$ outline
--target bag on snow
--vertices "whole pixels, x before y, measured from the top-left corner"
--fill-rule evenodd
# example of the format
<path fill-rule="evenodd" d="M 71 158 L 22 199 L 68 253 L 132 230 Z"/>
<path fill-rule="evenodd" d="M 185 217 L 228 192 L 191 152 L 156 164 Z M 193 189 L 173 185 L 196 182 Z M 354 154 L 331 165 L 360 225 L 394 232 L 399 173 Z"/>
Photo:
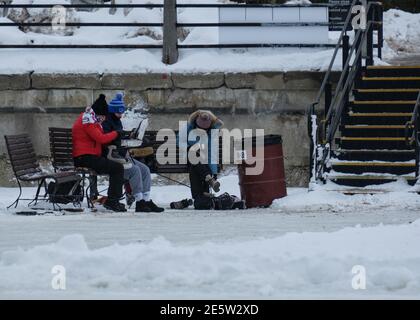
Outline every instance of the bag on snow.
<path fill-rule="evenodd" d="M 239 199 L 237 196 L 231 195 L 229 193 L 225 193 L 217 197 L 214 197 L 215 210 L 226 210 L 245 209 L 245 202 Z"/>
<path fill-rule="evenodd" d="M 78 202 L 83 201 L 83 195 L 82 182 L 80 176 L 74 175 L 76 176 L 70 178 L 71 180 L 68 179 L 64 182 L 50 182 L 48 185 L 47 190 L 49 201 L 52 203 L 69 204 L 67 203 Z"/>

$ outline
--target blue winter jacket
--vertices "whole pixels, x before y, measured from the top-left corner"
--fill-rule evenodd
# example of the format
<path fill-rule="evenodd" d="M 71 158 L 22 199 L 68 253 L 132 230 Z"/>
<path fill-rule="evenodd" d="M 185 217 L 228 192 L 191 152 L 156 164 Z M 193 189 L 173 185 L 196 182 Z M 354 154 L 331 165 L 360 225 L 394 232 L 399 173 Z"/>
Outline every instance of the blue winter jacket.
<path fill-rule="evenodd" d="M 219 119 L 212 113 L 206 110 L 199 110 L 190 115 L 189 119 L 187 123 L 187 138 L 188 136 L 187 143 L 188 147 L 194 146 L 199 141 L 199 137 L 195 140 L 191 139 L 192 137 L 189 136 L 191 131 L 197 128 L 195 121 L 200 112 L 204 111 L 209 113 L 213 118 L 212 125 L 207 131 L 208 137 L 208 164 L 212 174 L 218 174 L 218 161 L 219 157 L 218 152 L 220 150 L 212 150 L 212 139 L 218 139 L 219 135 L 214 135 L 212 138 L 211 131 L 213 129 L 219 129 L 223 126 L 223 122 Z M 179 147 L 179 133 L 177 136 L 177 143 Z M 213 158 L 212 160 L 212 154 L 214 151 Z M 218 146 L 218 142 L 214 145 Z"/>

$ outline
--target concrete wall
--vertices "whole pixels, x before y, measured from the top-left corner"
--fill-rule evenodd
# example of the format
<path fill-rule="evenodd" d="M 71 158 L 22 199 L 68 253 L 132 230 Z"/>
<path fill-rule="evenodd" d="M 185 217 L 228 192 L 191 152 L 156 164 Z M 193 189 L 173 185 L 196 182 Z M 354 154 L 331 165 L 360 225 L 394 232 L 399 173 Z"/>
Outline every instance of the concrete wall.
<path fill-rule="evenodd" d="M 47 74 L 33 73 L 14 75 L 0 75 L 0 135 L 28 132 L 32 137 L 37 154 L 49 156 L 48 131 L 49 126 L 71 127 L 77 115 L 101 93 L 105 93 L 109 99 L 116 92 L 124 90 L 126 94 L 126 104 L 131 105 L 143 100 L 150 108 L 151 120 L 150 129 L 155 130 L 162 128 L 177 128 L 179 120 L 185 120 L 188 114 L 199 108 L 210 109 L 223 119 L 227 128 L 238 128 L 265 129 L 267 134 L 282 134 L 288 180 L 290 185 L 305 185 L 307 181 L 308 153 L 308 142 L 305 111 L 308 105 L 314 101 L 321 84 L 324 74 L 319 72 L 265 72 L 261 73 L 236 74 L 228 73 L 192 74 Z M 10 173 L 6 173 L 2 160 L 0 172 L 0 185 L 4 185 L 10 178 Z M 0 145 L 0 155 L 4 155 L 6 151 L 4 141 Z M 338 74 L 334 74 L 335 82 Z"/>

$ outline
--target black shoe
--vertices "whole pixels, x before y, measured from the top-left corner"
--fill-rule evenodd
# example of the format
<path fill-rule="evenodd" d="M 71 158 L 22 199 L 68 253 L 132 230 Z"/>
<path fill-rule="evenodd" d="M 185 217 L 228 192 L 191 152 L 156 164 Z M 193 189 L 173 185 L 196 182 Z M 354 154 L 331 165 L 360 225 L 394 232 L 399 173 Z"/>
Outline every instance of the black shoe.
<path fill-rule="evenodd" d="M 106 200 L 104 204 L 103 205 L 105 209 L 111 210 L 115 212 L 125 212 L 127 211 L 124 205 L 125 204 L 122 204 L 117 201 L 112 201 Z"/>
<path fill-rule="evenodd" d="M 171 209 L 176 209 L 181 210 L 187 208 L 192 205 L 193 205 L 193 200 L 191 199 L 184 199 L 184 200 L 176 202 L 172 202 L 170 205 Z"/>
<path fill-rule="evenodd" d="M 245 210 L 246 209 L 246 205 L 244 200 L 239 201 L 235 202 L 232 208 L 233 210 L 237 209 L 241 210 Z"/>
<path fill-rule="evenodd" d="M 141 200 L 136 202 L 136 208 L 135 212 L 150 212 L 152 211 L 150 207 L 149 206 L 148 202 L 145 201 L 145 200 Z"/>
<path fill-rule="evenodd" d="M 153 212 L 159 213 L 164 211 L 164 208 L 159 207 L 151 200 L 147 202 L 147 204 L 149 207 L 152 213 Z"/>

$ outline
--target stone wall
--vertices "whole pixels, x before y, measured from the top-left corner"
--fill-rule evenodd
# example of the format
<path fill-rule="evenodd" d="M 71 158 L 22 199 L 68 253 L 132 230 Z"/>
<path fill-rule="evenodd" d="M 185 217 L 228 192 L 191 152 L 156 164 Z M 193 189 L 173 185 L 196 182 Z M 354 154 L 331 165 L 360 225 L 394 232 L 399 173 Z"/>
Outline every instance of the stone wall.
<path fill-rule="evenodd" d="M 125 90 L 127 105 L 134 105 L 139 101 L 146 103 L 150 110 L 151 119 L 150 130 L 156 130 L 162 128 L 177 128 L 179 120 L 185 120 L 188 114 L 199 108 L 210 109 L 224 120 L 226 127 L 230 129 L 235 128 L 265 129 L 266 134 L 282 134 L 289 186 L 302 186 L 307 183 L 308 151 L 307 123 L 305 112 L 308 105 L 314 101 L 321 84 L 324 74 L 320 72 L 260 72 L 243 74 L 237 73 L 183 74 L 52 74 L 33 73 L 10 75 L 0 75 L 0 135 L 28 132 L 32 137 L 36 151 L 40 155 L 49 156 L 48 126 L 70 127 L 79 113 L 101 93 L 105 93 L 109 99 L 116 92 Z M 0 170 L 0 185 L 4 185 L 10 178 L 10 172 L 6 173 L 3 164 Z M 4 141 L 0 146 L 0 155 L 4 155 L 6 151 Z M 335 73 L 333 79 L 337 81 Z"/>

